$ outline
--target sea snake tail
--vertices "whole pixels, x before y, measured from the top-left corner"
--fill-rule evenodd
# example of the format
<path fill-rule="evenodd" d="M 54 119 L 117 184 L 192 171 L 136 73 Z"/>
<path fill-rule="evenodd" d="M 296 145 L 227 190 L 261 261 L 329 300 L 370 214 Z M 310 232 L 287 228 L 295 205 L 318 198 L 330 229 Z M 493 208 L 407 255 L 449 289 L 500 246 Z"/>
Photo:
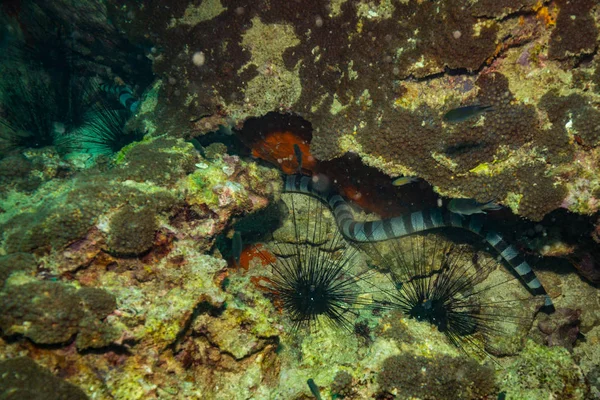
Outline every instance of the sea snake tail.
<path fill-rule="evenodd" d="M 118 99 L 121 104 L 132 113 L 136 113 L 140 105 L 140 101 L 134 96 L 132 91 L 130 87 L 125 85 L 121 85 L 101 84 L 100 87 L 104 92 L 117 96 Z"/>
<path fill-rule="evenodd" d="M 500 234 L 486 227 L 482 215 L 460 215 L 441 208 L 431 208 L 388 219 L 364 222 L 355 221 L 351 208 L 344 198 L 329 187 L 323 188 L 313 181 L 313 177 L 296 174 L 294 175 L 285 175 L 284 192 L 291 193 L 300 193 L 314 197 L 328 205 L 334 216 L 339 229 L 348 240 L 358 242 L 378 242 L 402 237 L 436 228 L 453 227 L 465 229 L 474 233 L 485 239 L 513 269 L 527 286 L 532 294 L 544 296 L 546 309 L 550 312 L 554 310 L 553 302 L 529 265 L 515 247 L 507 243 Z"/>

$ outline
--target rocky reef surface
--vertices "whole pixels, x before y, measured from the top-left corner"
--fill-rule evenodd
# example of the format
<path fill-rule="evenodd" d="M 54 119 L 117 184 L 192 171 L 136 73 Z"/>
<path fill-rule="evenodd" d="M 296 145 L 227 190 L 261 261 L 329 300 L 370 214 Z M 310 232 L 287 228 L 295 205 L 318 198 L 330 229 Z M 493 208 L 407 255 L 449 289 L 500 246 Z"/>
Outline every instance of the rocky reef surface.
<path fill-rule="evenodd" d="M 598 209 L 599 184 L 595 172 L 600 141 L 598 104 L 600 87 L 596 50 L 598 9 L 594 1 L 469 1 L 454 0 L 441 2 L 423 1 L 351 1 L 255 2 L 251 5 L 216 1 L 197 3 L 177 2 L 167 9 L 151 3 L 142 7 L 134 2 L 117 2 L 112 8 L 116 24 L 132 38 L 152 37 L 159 52 L 152 65 L 162 82 L 156 107 L 149 118 L 163 129 L 189 121 L 179 133 L 186 137 L 216 130 L 219 125 L 240 126 L 249 117 L 257 117 L 271 111 L 291 111 L 301 115 L 313 125 L 312 153 L 319 159 L 332 159 L 349 151 L 358 153 L 364 162 L 392 176 L 402 174 L 423 177 L 442 195 L 497 201 L 529 219 L 539 220 L 547 213 L 561 206 L 577 213 L 592 214 Z M 494 110 L 474 119 L 451 124 L 442 118 L 447 111 L 468 103 L 492 106 Z"/>
<path fill-rule="evenodd" d="M 129 47 L 110 43 L 114 52 L 96 56 L 99 74 L 144 86 L 139 110 L 129 123 L 145 132 L 145 137 L 109 155 L 65 154 L 55 146 L 0 153 L 0 396 L 42 397 L 48 387 L 61 398 L 126 399 L 313 399 L 307 380 L 313 378 L 323 398 L 516 399 L 600 399 L 600 297 L 599 293 L 600 193 L 600 59 L 597 54 L 600 8 L 594 0 L 518 1 L 317 0 L 87 1 L 61 1 L 45 3 L 44 10 L 79 25 L 104 29 L 144 50 L 155 75 L 153 82 L 138 82 Z M 506 228 L 524 251 L 547 256 L 535 271 L 555 302 L 558 311 L 546 316 L 533 302 L 521 308 L 516 327 L 504 337 L 482 342 L 489 357 L 473 358 L 458 349 L 435 327 L 400 314 L 367 307 L 354 314 L 350 330 L 325 324 L 313 330 L 297 330 L 264 284 L 273 277 L 269 265 L 275 243 L 294 244 L 291 200 L 301 216 L 311 214 L 310 202 L 302 195 L 282 194 L 281 172 L 295 172 L 294 153 L 288 136 L 302 144 L 306 170 L 330 174 L 345 196 L 368 210 L 362 217 L 374 219 L 390 212 L 456 197 L 498 202 L 527 222 L 506 215 Z M 455 122 L 443 117 L 452 109 L 474 104 L 492 108 L 471 118 Z M 232 232 L 242 231 L 266 244 L 245 243 L 238 262 L 231 259 Z M 526 291 L 516 279 L 497 293 L 493 302 L 527 298 Z M 24 31 L 26 2 L 10 2 L 2 11 Z M 416 189 L 394 188 L 390 180 L 400 174 L 422 178 Z M 514 279 L 500 263 L 484 281 L 492 285 Z M 260 121 L 270 112 L 280 113 L 276 129 Z M 241 152 L 228 143 L 236 137 L 252 147 Z M 374 285 L 386 282 L 386 270 L 374 271 Z M 209 144 L 193 142 L 218 132 L 223 133 Z M 492 259 L 486 251 L 472 249 L 473 258 Z M 356 265 L 370 266 L 368 257 L 361 253 Z M 90 44 L 81 52 L 93 55 L 96 48 Z M 363 282 L 366 294 L 374 287 Z"/>

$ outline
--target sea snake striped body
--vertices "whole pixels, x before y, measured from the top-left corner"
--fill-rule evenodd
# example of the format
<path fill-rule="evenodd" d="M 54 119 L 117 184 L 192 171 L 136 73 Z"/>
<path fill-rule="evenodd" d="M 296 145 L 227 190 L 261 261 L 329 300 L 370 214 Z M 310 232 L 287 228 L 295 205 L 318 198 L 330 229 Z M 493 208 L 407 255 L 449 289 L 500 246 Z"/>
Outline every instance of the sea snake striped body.
<path fill-rule="evenodd" d="M 431 208 L 388 219 L 364 222 L 355 221 L 351 208 L 344 198 L 330 188 L 322 188 L 314 183 L 313 177 L 297 174 L 284 176 L 284 193 L 300 193 L 314 197 L 328 205 L 334 216 L 337 224 L 344 237 L 351 241 L 360 242 L 375 242 L 393 239 L 437 228 L 454 227 L 468 230 L 478 235 L 486 240 L 514 270 L 526 285 L 532 294 L 544 296 L 546 310 L 554 310 L 552 301 L 534 272 L 516 248 L 505 241 L 500 234 L 486 227 L 481 214 L 467 215 L 462 215 L 454 213 L 442 208 Z"/>
<path fill-rule="evenodd" d="M 104 92 L 117 96 L 118 99 L 122 106 L 124 107 L 132 113 L 136 113 L 140 105 L 140 101 L 134 96 L 132 91 L 130 87 L 125 85 L 121 85 L 101 84 L 100 87 Z"/>

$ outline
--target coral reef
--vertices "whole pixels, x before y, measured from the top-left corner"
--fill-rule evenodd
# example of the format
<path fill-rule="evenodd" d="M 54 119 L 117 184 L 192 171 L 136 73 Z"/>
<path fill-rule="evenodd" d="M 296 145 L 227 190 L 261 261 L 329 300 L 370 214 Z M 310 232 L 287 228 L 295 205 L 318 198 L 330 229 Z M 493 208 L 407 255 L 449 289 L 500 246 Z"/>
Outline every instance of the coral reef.
<path fill-rule="evenodd" d="M 590 398 L 595 399 L 600 398 L 600 371 L 597 360 L 600 355 L 600 346 L 598 346 L 600 342 L 600 327 L 595 327 L 586 334 L 586 341 L 574 349 L 575 356 L 580 360 L 579 363 L 590 385 Z"/>
<path fill-rule="evenodd" d="M 56 377 L 48 370 L 38 365 L 32 360 L 26 357 L 20 357 L 0 362 L 0 396 L 9 399 L 15 398 L 41 400 L 84 400 L 89 398 L 81 389 Z"/>
<path fill-rule="evenodd" d="M 600 9 L 594 0 L 319 1 L 221 0 L 173 2 L 124 0 L 91 1 L 60 0 L 31 2 L 9 1 L 0 5 L 0 119 L 10 121 L 13 110 L 33 117 L 19 125 L 33 131 L 41 123 L 43 144 L 17 140 L 36 136 L 0 124 L 0 136 L 6 144 L 0 158 L 0 397 L 124 399 L 174 398 L 179 399 L 304 399 L 312 396 L 306 381 L 313 378 L 323 398 L 496 398 L 501 393 L 517 399 L 600 398 L 600 306 L 597 259 L 598 221 L 588 218 L 600 209 L 600 56 L 596 55 Z M 331 259 L 340 260 L 342 247 L 334 245 L 335 224 L 315 225 L 315 219 L 332 222 L 329 211 L 317 212 L 312 198 L 281 193 L 281 173 L 299 171 L 294 143 L 302 154 L 302 172 L 330 179 L 342 195 L 362 207 L 367 220 L 391 217 L 447 202 L 446 196 L 498 202 L 508 209 L 489 214 L 490 222 L 502 222 L 517 251 L 548 256 L 533 266 L 557 307 L 556 315 L 543 315 L 519 282 L 494 261 L 477 241 L 466 254 L 482 278 L 457 294 L 462 300 L 491 286 L 480 304 L 493 304 L 511 324 L 497 318 L 474 338 L 488 361 L 485 366 L 467 357 L 437 327 L 379 305 L 346 309 L 344 329 L 325 323 L 297 330 L 272 287 L 274 261 L 293 262 L 299 232 L 320 232 L 302 241 L 308 252 L 321 245 Z M 86 135 L 69 122 L 68 136 L 55 116 L 58 105 L 30 99 L 31 90 L 53 88 L 78 90 L 99 79 L 105 84 L 128 85 L 142 104 L 130 121 L 111 116 L 120 126 Z M 341 276 L 353 285 L 352 302 L 372 305 L 379 296 L 397 289 L 389 279 L 390 267 L 376 263 L 364 247 Z M 29 78 L 32 89 L 15 85 L 23 69 L 47 50 L 71 51 L 76 85 L 51 80 L 59 60 L 49 56 Z M 443 118 L 449 111 L 466 106 L 490 107 L 460 122 Z M 234 231 L 244 239 L 239 265 L 227 264 Z M 417 176 L 420 181 L 399 189 L 390 182 L 397 176 Z M 3 51 L 15 45 L 40 47 L 27 55 Z M 116 143 L 99 151 L 94 141 L 104 134 Z M 106 108 L 124 111 L 117 98 Z M 136 142 L 119 142 L 131 131 Z"/>
<path fill-rule="evenodd" d="M 529 340 L 524 350 L 516 360 L 503 371 L 500 388 L 506 391 L 508 398 L 546 399 L 550 396 L 561 398 L 585 399 L 588 391 L 583 373 L 571 357 L 567 349 L 559 347 L 542 347 Z M 520 377 L 528 377 L 521 380 Z"/>
<path fill-rule="evenodd" d="M 226 262 L 200 253 L 211 248 L 217 237 L 235 218 L 263 208 L 277 196 L 280 178 L 278 173 L 226 154 L 215 154 L 211 160 L 205 159 L 181 139 L 150 138 L 123 149 L 108 168 L 98 158 L 96 166 L 74 173 L 71 178 L 46 181 L 30 197 L 15 189 L 0 201 L 4 211 L 0 216 L 3 232 L 0 263 L 3 288 L 0 293 L 3 312 L 0 322 L 3 337 L 11 338 L 12 344 L 0 343 L 3 354 L 13 348 L 27 347 L 23 337 L 30 339 L 34 346 L 52 345 L 68 359 L 58 368 L 64 376 L 100 389 L 88 393 L 101 397 L 146 398 L 155 387 L 140 385 L 138 365 L 146 363 L 156 349 L 173 353 L 170 363 L 189 358 L 184 350 L 204 331 L 214 357 L 222 357 L 225 363 L 247 363 L 247 359 L 275 353 L 277 334 L 260 313 L 226 304 L 221 281 Z M 150 380 L 178 387 L 166 368 Z M 50 349 L 41 360 L 42 365 L 53 366 L 54 350 Z M 245 345 L 236 338 L 244 333 L 249 337 Z M 257 324 L 258 328 L 245 333 L 249 326 Z M 32 156 L 37 162 L 44 152 Z M 102 349 L 95 353 L 84 353 L 91 349 Z M 214 384 L 223 387 L 226 380 Z M 229 393 L 238 393 L 235 386 Z"/>
<path fill-rule="evenodd" d="M 37 262 L 31 254 L 25 253 L 13 253 L 5 256 L 0 256 L 0 290 L 11 274 L 19 272 L 24 274 L 35 272 L 37 266 Z"/>
<path fill-rule="evenodd" d="M 597 3 L 591 0 L 584 0 L 576 2 L 561 0 L 556 2 L 560 9 L 556 23 L 556 27 L 551 34 L 548 54 L 550 58 L 560 59 L 564 59 L 570 56 L 578 56 L 582 54 L 592 54 L 597 47 L 596 39 L 598 35 L 598 30 L 593 17 L 590 12 Z"/>
<path fill-rule="evenodd" d="M 0 319 L 0 326 L 5 335 L 22 334 L 38 344 L 59 344 L 68 342 L 77 334 L 76 344 L 79 349 L 105 347 L 120 336 L 120 332 L 118 328 L 100 322 L 117 307 L 114 297 L 102 289 L 85 288 L 77 290 L 72 286 L 57 282 L 33 282 L 21 284 L 8 284 L 0 293 L 0 304 L 4 311 Z"/>
<path fill-rule="evenodd" d="M 401 398 L 416 397 L 422 399 L 478 399 L 496 393 L 496 389 L 493 368 L 482 366 L 476 361 L 444 356 L 429 358 L 407 354 L 388 357 L 383 363 L 381 371 L 376 378 L 382 390 L 392 392 Z"/>
<path fill-rule="evenodd" d="M 537 220 L 560 206 L 577 212 L 592 213 L 598 205 L 582 208 L 583 199 L 563 202 L 570 195 L 577 195 L 578 189 L 572 185 L 574 153 L 587 160 L 596 141 L 595 122 L 572 122 L 583 148 L 551 112 L 545 117 L 543 95 L 562 89 L 561 96 L 584 96 L 589 104 L 580 111 L 574 102 L 565 109 L 572 113 L 597 114 L 593 97 L 583 89 L 562 90 L 575 82 L 568 67 L 594 52 L 596 32 L 593 1 L 544 3 L 536 2 L 485 1 L 469 2 L 454 0 L 441 3 L 421 2 L 344 2 L 326 7 L 318 1 L 287 7 L 259 2 L 252 5 L 228 7 L 227 1 L 201 11 L 183 1 L 166 12 L 158 12 L 153 4 L 143 8 L 126 1 L 127 17 L 120 11 L 121 3 L 108 6 L 116 23 L 135 41 L 146 35 L 154 38 L 163 51 L 154 58 L 154 68 L 162 82 L 152 120 L 154 126 L 171 127 L 178 121 L 192 121 L 179 131 L 185 137 L 215 130 L 220 126 L 239 126 L 247 119 L 275 111 L 300 113 L 314 128 L 310 152 L 320 160 L 332 159 L 348 151 L 357 152 L 364 161 L 392 176 L 401 174 L 421 176 L 443 195 L 498 201 L 524 217 Z M 495 106 L 478 120 L 454 124 L 442 122 L 441 115 L 454 106 L 477 103 Z M 236 21 L 235 29 L 224 29 L 220 21 Z"/>
<path fill-rule="evenodd" d="M 331 385 L 331 392 L 340 397 L 344 398 L 352 395 L 353 392 L 352 387 L 353 380 L 351 375 L 346 371 L 339 371 L 335 376 L 334 380 Z"/>
<path fill-rule="evenodd" d="M 153 245 L 155 233 L 158 228 L 155 214 L 149 209 L 143 209 L 136 212 L 131 207 L 127 206 L 120 210 L 111 218 L 107 243 L 109 250 L 119 255 L 134 256 L 147 252 Z"/>

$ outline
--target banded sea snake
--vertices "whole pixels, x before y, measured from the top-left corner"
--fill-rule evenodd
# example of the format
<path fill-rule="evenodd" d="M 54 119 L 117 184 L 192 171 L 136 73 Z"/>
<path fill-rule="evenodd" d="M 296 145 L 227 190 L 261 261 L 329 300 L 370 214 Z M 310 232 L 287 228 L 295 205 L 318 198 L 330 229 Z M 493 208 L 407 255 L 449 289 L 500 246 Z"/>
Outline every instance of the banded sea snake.
<path fill-rule="evenodd" d="M 451 227 L 466 229 L 480 236 L 500 254 L 527 286 L 530 292 L 535 295 L 544 296 L 544 306 L 547 311 L 554 311 L 553 302 L 529 265 L 515 247 L 507 243 L 499 233 L 487 228 L 481 215 L 462 215 L 454 213 L 442 208 L 430 208 L 388 219 L 364 222 L 355 220 L 350 206 L 341 195 L 331 188 L 322 188 L 314 186 L 313 177 L 304 175 L 284 175 L 284 192 L 305 194 L 314 197 L 328 205 L 334 217 L 340 231 L 346 239 L 355 242 L 378 242 L 403 237 L 416 233 L 438 228 Z"/>
<path fill-rule="evenodd" d="M 140 100 L 133 95 L 132 89 L 128 86 L 124 85 L 110 84 L 101 84 L 100 89 L 109 94 L 116 96 L 122 106 L 129 110 L 132 114 L 136 113 L 140 105 Z"/>

